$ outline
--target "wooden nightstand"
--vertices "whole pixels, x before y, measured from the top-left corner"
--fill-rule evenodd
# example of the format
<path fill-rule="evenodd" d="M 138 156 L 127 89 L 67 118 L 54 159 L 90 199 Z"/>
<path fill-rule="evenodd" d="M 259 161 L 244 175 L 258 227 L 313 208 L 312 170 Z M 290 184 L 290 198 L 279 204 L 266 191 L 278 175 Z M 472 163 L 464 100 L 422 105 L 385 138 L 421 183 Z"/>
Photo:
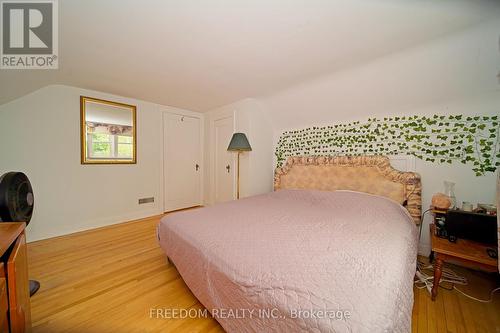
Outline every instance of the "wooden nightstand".
<path fill-rule="evenodd" d="M 446 261 L 450 261 L 457 262 L 468 268 L 483 270 L 489 272 L 498 272 L 498 263 L 497 259 L 491 258 L 487 253 L 487 248 L 492 248 L 492 246 L 485 245 L 480 243 L 463 239 L 457 239 L 456 243 L 451 242 L 447 239 L 436 236 L 435 231 L 435 224 L 430 224 L 431 241 L 431 245 L 434 256 L 434 282 L 431 294 L 432 294 L 432 300 L 434 301 L 438 292 L 439 282 L 441 278 L 443 263 Z"/>
<path fill-rule="evenodd" d="M 14 222 L 10 223 L 1 221 L 0 226 L 0 328 L 0 332 L 31 332 L 31 318 L 27 255 L 27 249 L 24 230 L 26 226 L 26 223 Z"/>

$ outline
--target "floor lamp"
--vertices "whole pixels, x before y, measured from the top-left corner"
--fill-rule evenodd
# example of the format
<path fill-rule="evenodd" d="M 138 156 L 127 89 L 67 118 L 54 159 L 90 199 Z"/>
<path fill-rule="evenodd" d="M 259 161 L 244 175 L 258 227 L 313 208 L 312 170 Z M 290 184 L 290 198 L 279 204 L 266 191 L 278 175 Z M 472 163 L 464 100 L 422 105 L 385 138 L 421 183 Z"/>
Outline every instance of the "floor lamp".
<path fill-rule="evenodd" d="M 227 149 L 229 151 L 237 152 L 237 200 L 240 196 L 240 156 L 241 152 L 251 151 L 252 149 L 246 136 L 244 133 L 234 133 Z"/>

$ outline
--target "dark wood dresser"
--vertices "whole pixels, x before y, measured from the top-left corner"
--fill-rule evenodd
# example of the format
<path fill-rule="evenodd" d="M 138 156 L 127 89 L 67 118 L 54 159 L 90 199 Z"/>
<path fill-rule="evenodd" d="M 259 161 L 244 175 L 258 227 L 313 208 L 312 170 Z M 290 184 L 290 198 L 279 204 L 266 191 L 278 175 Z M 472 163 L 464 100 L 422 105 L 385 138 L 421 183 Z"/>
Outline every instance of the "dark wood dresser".
<path fill-rule="evenodd" d="M 10 223 L 2 222 L 0 225 L 0 327 L 0 333 L 8 332 L 19 333 L 31 331 L 31 315 L 29 291 L 28 266 L 27 259 L 27 250 L 25 234 L 26 223 Z"/>

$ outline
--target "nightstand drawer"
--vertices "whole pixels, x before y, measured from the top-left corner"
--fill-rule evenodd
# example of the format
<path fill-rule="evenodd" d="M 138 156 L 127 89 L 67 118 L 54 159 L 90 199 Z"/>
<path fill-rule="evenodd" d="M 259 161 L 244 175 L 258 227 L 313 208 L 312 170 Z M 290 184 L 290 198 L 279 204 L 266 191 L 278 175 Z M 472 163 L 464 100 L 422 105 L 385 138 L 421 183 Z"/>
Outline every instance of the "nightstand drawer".
<path fill-rule="evenodd" d="M 8 311 L 8 300 L 6 280 L 5 278 L 0 278 L 0 333 L 9 333 Z M 3 264 L 0 264 L 0 268 L 3 272 Z"/>

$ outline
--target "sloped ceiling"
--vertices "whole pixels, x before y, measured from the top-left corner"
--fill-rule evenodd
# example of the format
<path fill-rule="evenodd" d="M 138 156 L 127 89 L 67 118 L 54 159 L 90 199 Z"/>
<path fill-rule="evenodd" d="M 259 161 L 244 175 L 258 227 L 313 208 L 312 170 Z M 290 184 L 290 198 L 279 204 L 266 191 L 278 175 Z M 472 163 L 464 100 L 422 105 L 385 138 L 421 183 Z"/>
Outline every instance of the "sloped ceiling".
<path fill-rule="evenodd" d="M 267 95 L 315 76 L 358 65 L 376 58 L 462 30 L 486 20 L 500 16 L 498 1 L 421 0 L 417 1 L 382 0 L 124 0 L 59 0 L 59 70 L 0 70 L 0 105 L 49 84 L 57 83 L 92 89 L 198 111 L 205 111 L 247 97 Z"/>

